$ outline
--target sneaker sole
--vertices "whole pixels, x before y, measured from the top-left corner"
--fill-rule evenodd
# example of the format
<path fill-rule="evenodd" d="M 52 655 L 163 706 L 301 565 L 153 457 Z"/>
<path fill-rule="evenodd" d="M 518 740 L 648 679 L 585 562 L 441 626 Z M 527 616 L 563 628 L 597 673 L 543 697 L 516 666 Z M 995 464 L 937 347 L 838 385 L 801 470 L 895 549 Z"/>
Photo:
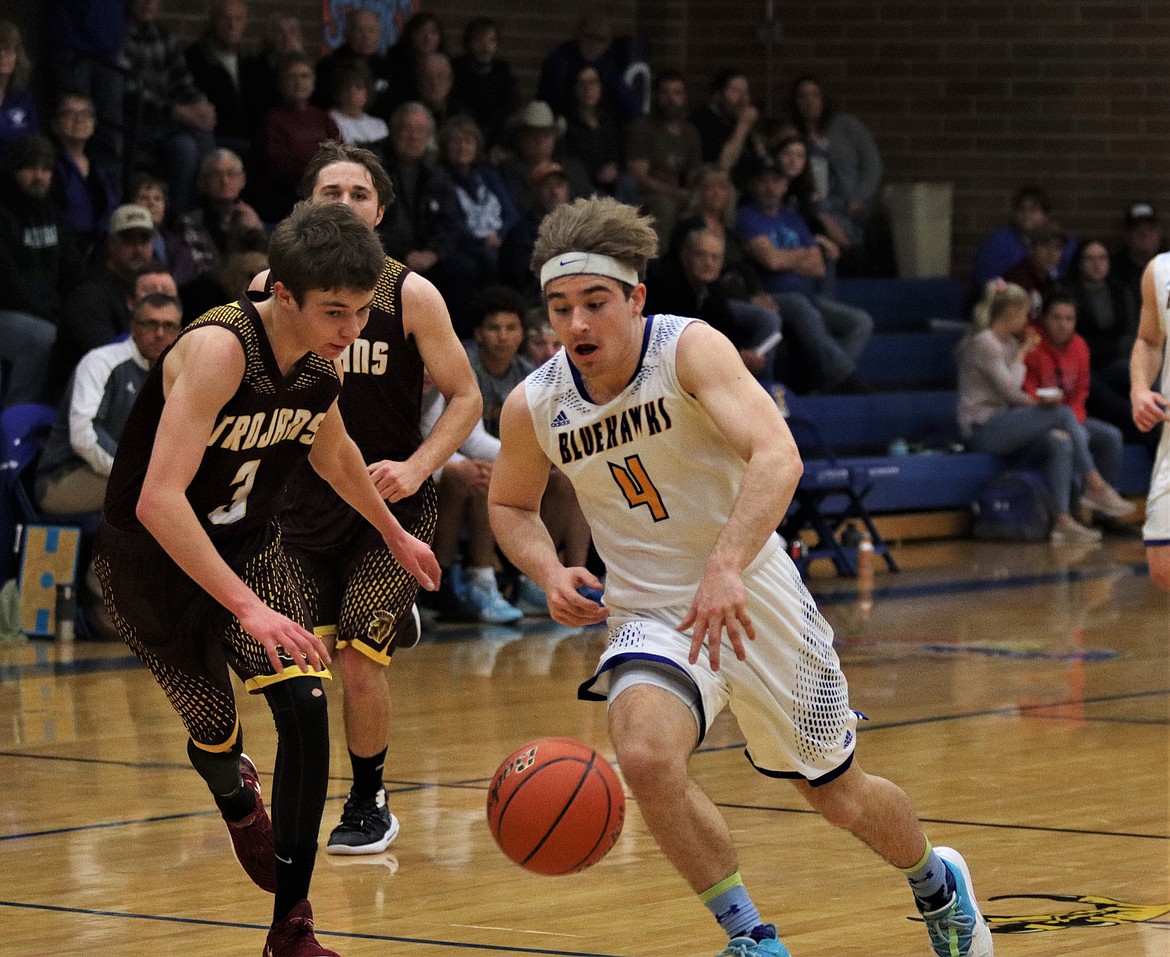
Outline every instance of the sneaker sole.
<path fill-rule="evenodd" d="M 977 920 L 972 935 L 971 947 L 965 957 L 994 957 L 994 947 L 990 929 L 978 906 L 971 875 L 963 857 L 954 849 L 947 847 L 935 847 L 936 853 L 949 864 L 959 870 L 965 883 L 967 894 L 976 910 Z"/>
<path fill-rule="evenodd" d="M 1095 501 L 1082 496 L 1079 503 L 1085 509 L 1113 518 L 1123 518 L 1133 515 L 1137 510 L 1135 505 L 1123 499 L 1114 505 Z"/>
<path fill-rule="evenodd" d="M 391 817 L 390 828 L 380 840 L 368 844 L 362 845 L 327 844 L 326 852 L 331 855 L 337 855 L 350 856 L 376 854 L 385 850 L 392 844 L 399 834 L 400 822 L 392 812 Z"/>

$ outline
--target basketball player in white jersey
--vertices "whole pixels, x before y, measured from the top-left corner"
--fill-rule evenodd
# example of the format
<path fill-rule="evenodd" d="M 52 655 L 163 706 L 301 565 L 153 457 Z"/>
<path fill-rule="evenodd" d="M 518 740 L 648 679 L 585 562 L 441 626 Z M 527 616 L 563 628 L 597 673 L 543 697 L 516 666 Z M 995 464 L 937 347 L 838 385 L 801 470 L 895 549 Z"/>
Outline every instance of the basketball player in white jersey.
<path fill-rule="evenodd" d="M 762 920 L 741 879 L 729 829 L 716 807 L 688 775 L 687 760 L 720 710 L 730 705 L 746 737 L 748 760 L 767 777 L 787 778 L 829 822 L 848 829 L 907 875 L 938 957 L 992 957 L 991 933 L 977 908 L 964 859 L 948 848 L 931 848 L 902 789 L 863 771 L 854 757 L 856 714 L 852 712 L 830 632 L 774 532 L 803 473 L 799 453 L 774 402 L 752 377 L 729 340 L 699 321 L 671 316 L 643 317 L 645 265 L 658 249 L 651 221 L 607 197 L 578 201 L 552 212 L 542 223 L 533 259 L 562 349 L 518 386 L 505 403 L 489 501 L 493 531 L 511 560 L 544 589 L 555 620 L 576 627 L 608 620 L 610 640 L 596 673 L 579 691 L 582 698 L 609 701 L 609 729 L 622 770 L 655 840 L 730 937 L 721 957 L 789 957 L 775 926 Z M 607 571 L 603 607 L 577 591 L 602 585 L 586 568 L 563 566 L 539 515 L 550 461 L 572 480 Z"/>
<path fill-rule="evenodd" d="M 1170 253 L 1160 253 L 1147 264 L 1142 277 L 1142 301 L 1139 328 L 1131 355 L 1130 370 L 1132 416 L 1139 429 L 1147 431 L 1170 419 L 1167 409 L 1170 401 L 1157 387 L 1163 370 L 1170 362 L 1170 346 L 1167 339 L 1167 330 L 1170 319 Z M 1170 432 L 1163 428 L 1150 481 L 1143 534 L 1151 579 L 1163 590 L 1170 590 L 1170 444 Z"/>

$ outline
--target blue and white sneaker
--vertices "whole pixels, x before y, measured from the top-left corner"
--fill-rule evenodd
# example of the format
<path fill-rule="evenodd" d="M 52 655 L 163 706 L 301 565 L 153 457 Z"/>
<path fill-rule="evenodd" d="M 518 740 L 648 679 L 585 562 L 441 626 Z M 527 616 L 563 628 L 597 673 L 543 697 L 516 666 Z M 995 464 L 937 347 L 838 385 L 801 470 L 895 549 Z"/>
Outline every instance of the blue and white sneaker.
<path fill-rule="evenodd" d="M 527 576 L 521 575 L 518 580 L 513 598 L 514 604 L 522 610 L 526 615 L 547 616 L 549 612 L 546 594 Z"/>
<path fill-rule="evenodd" d="M 956 890 L 953 899 L 943 908 L 923 914 L 933 950 L 937 957 L 993 957 L 994 950 L 990 928 L 978 908 L 975 897 L 968 868 L 962 856 L 956 850 L 946 847 L 936 847 L 936 851 L 945 863 L 955 880 Z"/>
<path fill-rule="evenodd" d="M 493 576 L 488 582 L 473 578 L 468 581 L 467 600 L 476 608 L 481 622 L 488 624 L 507 624 L 520 620 L 524 615 L 523 611 L 505 600 L 499 591 Z"/>
<path fill-rule="evenodd" d="M 770 923 L 759 928 L 753 933 L 762 937 L 750 936 L 737 937 L 730 940 L 726 949 L 715 957 L 790 957 L 789 951 L 779 939 L 776 927 Z"/>

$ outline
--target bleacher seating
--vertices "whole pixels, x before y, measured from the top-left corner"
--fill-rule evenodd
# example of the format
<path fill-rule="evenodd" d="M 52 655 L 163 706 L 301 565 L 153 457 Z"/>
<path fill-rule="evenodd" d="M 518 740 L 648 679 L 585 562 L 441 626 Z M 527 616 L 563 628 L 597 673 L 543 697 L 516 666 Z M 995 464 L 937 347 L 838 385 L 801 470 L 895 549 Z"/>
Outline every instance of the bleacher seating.
<path fill-rule="evenodd" d="M 967 325 L 962 320 L 963 285 L 957 279 L 933 278 L 929 279 L 851 279 L 837 281 L 837 298 L 868 311 L 875 320 L 875 332 L 859 362 L 859 377 L 886 391 L 870 395 L 787 397 L 791 414 L 813 421 L 842 464 L 880 475 L 884 467 L 896 466 L 896 479 L 876 482 L 864 501 L 871 514 L 966 509 L 982 484 L 1005 469 L 1008 464 L 994 455 L 963 450 L 957 428 L 954 351 Z M 1146 493 L 1153 459 L 1144 445 L 1126 446 L 1117 489 L 1127 497 Z M 903 443 L 911 454 L 888 454 Z M 825 506 L 840 509 L 846 502 L 828 500 Z"/>
<path fill-rule="evenodd" d="M 787 399 L 792 414 L 814 421 L 842 464 L 880 474 L 882 466 L 897 466 L 897 479 L 876 483 L 864 501 L 871 514 L 967 508 L 982 484 L 1005 469 L 1007 463 L 991 454 L 961 450 L 955 419 L 957 395 L 951 390 L 883 393 L 857 396 L 794 396 Z M 1132 444 L 1125 449 L 1118 489 L 1123 495 L 1143 495 L 1147 490 L 1152 461 L 1146 447 Z M 891 443 L 905 442 L 912 454 L 888 454 Z M 827 503 L 828 507 L 844 507 L 843 501 Z"/>
<path fill-rule="evenodd" d="M 964 333 L 961 329 L 944 328 L 935 330 L 915 331 L 874 332 L 858 362 L 857 375 L 866 382 L 884 389 L 942 389 L 953 388 L 957 373 L 954 351 Z"/>
<path fill-rule="evenodd" d="M 874 319 L 876 332 L 908 331 L 921 331 L 929 329 L 933 320 L 951 320 L 963 318 L 964 285 L 958 280 L 946 277 L 905 279 L 896 278 L 848 279 L 836 280 L 835 297 L 847 304 L 866 310 Z"/>

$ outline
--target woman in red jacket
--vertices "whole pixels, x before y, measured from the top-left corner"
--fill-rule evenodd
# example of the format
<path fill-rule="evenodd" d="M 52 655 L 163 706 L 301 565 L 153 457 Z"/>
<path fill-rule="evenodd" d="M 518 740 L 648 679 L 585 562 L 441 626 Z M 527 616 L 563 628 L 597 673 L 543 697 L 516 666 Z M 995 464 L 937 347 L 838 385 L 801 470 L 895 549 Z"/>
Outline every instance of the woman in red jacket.
<path fill-rule="evenodd" d="M 1025 357 L 1026 372 L 1023 387 L 1025 391 L 1041 399 L 1059 395 L 1061 403 L 1069 407 L 1085 431 L 1091 456 L 1100 474 L 1113 490 L 1119 475 L 1123 443 L 1122 431 L 1109 423 L 1087 416 L 1085 404 L 1090 385 L 1090 353 L 1085 339 L 1076 332 L 1076 300 L 1071 290 L 1058 286 L 1049 291 L 1044 300 L 1038 324 L 1041 340 Z M 1124 518 L 1135 510 L 1134 504 L 1109 496 L 1107 509 L 1097 509 L 1109 517 Z M 1081 504 L 1099 505 L 1093 496 L 1085 495 Z"/>

